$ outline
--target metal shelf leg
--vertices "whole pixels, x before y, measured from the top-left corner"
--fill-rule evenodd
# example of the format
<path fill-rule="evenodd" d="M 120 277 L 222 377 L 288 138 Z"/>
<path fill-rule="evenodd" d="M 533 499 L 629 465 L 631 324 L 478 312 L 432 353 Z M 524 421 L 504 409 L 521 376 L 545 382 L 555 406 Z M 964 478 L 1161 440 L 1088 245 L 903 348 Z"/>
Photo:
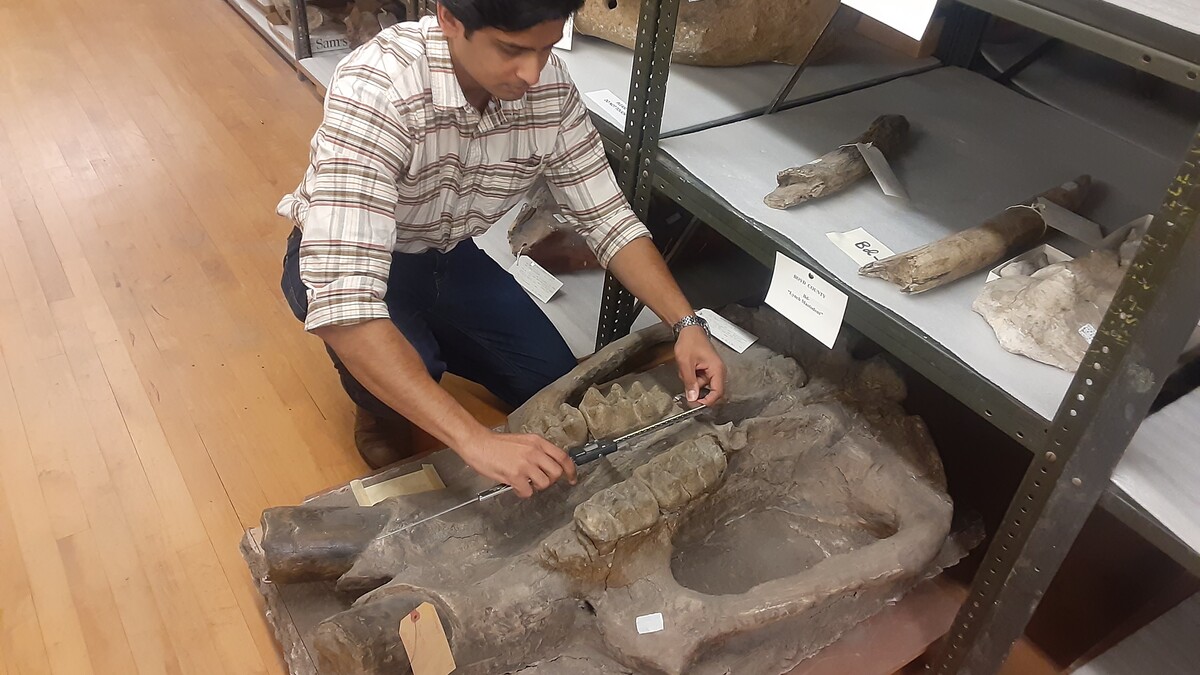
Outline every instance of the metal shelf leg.
<path fill-rule="evenodd" d="M 651 166 L 657 150 L 679 4 L 679 0 L 643 0 L 634 55 L 633 75 L 629 96 L 630 102 L 618 181 L 638 216 L 645 222 L 648 218 L 651 190 Z M 606 274 L 597 333 L 597 349 L 629 333 L 635 318 L 635 298 L 610 274 Z"/>

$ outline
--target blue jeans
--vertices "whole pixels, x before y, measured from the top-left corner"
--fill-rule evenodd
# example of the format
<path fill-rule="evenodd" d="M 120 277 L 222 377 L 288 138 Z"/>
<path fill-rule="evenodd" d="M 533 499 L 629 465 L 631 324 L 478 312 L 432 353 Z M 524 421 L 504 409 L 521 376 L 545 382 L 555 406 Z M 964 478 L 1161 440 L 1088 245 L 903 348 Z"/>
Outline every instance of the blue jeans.
<path fill-rule="evenodd" d="M 447 371 L 480 384 L 514 408 L 573 368 L 577 361 L 559 333 L 512 276 L 468 239 L 448 252 L 430 251 L 418 254 L 394 253 L 385 298 L 390 318 L 421 357 L 431 377 L 437 381 Z M 301 240 L 300 229 L 295 229 L 288 238 L 281 283 L 283 293 L 296 317 L 303 322 L 307 314 L 307 292 L 299 274 L 298 252 Z M 355 379 L 334 351 L 327 347 L 346 393 L 358 405 L 382 420 L 399 416 Z"/>

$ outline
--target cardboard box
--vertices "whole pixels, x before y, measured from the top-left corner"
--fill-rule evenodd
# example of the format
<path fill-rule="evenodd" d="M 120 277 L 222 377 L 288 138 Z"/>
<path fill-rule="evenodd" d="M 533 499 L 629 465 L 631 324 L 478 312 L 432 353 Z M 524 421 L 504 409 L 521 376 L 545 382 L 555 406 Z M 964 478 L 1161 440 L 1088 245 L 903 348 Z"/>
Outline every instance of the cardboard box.
<path fill-rule="evenodd" d="M 1039 246 L 1003 262 L 992 268 L 988 275 L 985 283 L 989 283 L 1001 278 L 1000 273 L 1002 269 L 1010 264 L 1033 259 L 1044 253 L 1048 261 L 1048 264 L 1054 264 L 1069 261 L 1073 257 L 1056 248 L 1048 244 L 1043 244 Z"/>
<path fill-rule="evenodd" d="M 351 48 L 349 39 L 344 27 L 337 25 L 323 25 L 317 29 L 310 32 L 309 40 L 311 52 L 314 56 L 322 53 L 344 51 L 348 52 Z M 273 29 L 287 47 L 294 52 L 293 30 L 291 26 L 282 23 L 273 25 Z"/>
<path fill-rule="evenodd" d="M 341 51 L 349 51 L 351 47 L 349 38 L 344 27 L 323 25 L 316 30 L 310 32 L 310 47 L 313 55 L 330 52 Z"/>

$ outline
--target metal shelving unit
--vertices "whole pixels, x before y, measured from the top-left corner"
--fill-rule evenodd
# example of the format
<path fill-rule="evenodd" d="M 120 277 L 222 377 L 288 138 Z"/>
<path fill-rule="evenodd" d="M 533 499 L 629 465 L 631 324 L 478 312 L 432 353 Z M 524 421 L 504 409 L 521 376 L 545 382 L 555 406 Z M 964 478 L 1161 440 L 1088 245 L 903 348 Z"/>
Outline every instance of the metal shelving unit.
<path fill-rule="evenodd" d="M 957 0 L 964 5 L 1033 29 L 1050 36 L 1087 49 L 1191 89 L 1200 88 L 1200 9 L 1193 3 L 1164 0 Z"/>
<path fill-rule="evenodd" d="M 671 69 L 672 85 L 665 99 L 662 120 L 662 138 L 668 138 L 761 115 L 796 69 L 788 65 L 773 63 L 724 68 L 677 65 Z M 827 58 L 806 68 L 779 108 L 790 108 L 930 69 L 940 65 L 934 57 L 912 58 L 889 49 L 851 31 Z M 555 51 L 568 68 L 602 135 L 615 141 L 624 133 L 602 108 L 585 95 L 591 91 L 608 90 L 622 97 L 630 88 L 634 54 L 623 47 L 577 33 L 571 50 Z"/>
<path fill-rule="evenodd" d="M 1155 197 L 1163 196 L 1150 230 L 1077 374 L 1054 379 L 1054 399 L 1031 406 L 1029 396 L 984 375 L 978 359 L 968 357 L 909 318 L 908 307 L 885 302 L 820 251 L 819 240 L 753 217 L 745 199 L 689 169 L 686 145 L 699 142 L 685 134 L 659 144 L 678 0 L 643 0 L 621 173 L 622 185 L 642 217 L 651 189 L 666 194 L 768 266 L 779 250 L 808 265 L 851 296 L 845 320 L 1031 450 L 1032 461 L 1003 521 L 994 534 L 974 583 L 933 669 L 939 672 L 987 673 L 996 671 L 1021 633 L 1088 515 L 1099 502 L 1194 571 L 1200 556 L 1109 479 L 1200 316 L 1200 238 L 1195 218 L 1200 207 L 1200 127 L 1193 135 L 1178 170 L 1150 176 L 1158 185 L 1142 208 L 1152 211 Z M 967 0 L 949 6 L 940 57 L 949 64 L 967 67 L 978 57 L 979 42 L 992 13 L 1194 89 L 1198 87 L 1196 63 L 1200 63 L 1200 28 L 1183 21 L 1164 21 L 1173 6 L 1156 0 Z M 632 298 L 609 278 L 598 328 L 601 345 L 626 333 L 632 318 Z M 776 119 L 741 122 L 714 130 L 709 142 L 733 132 L 743 145 L 755 136 L 750 131 L 787 123 Z M 860 224 L 880 222 L 878 210 L 867 209 Z M 868 186 L 861 186 L 855 204 L 875 196 Z M 723 167 L 746 179 L 745 166 Z M 937 71 L 904 79 L 945 77 Z M 803 117 L 822 103 L 794 110 Z M 930 169 L 921 158 L 913 158 L 915 168 Z M 813 158 L 836 146 L 828 146 L 804 156 Z M 708 156 L 722 152 L 710 142 Z M 982 221 L 958 222 L 959 229 Z M 1010 203 L 1027 195 L 1009 194 Z"/>

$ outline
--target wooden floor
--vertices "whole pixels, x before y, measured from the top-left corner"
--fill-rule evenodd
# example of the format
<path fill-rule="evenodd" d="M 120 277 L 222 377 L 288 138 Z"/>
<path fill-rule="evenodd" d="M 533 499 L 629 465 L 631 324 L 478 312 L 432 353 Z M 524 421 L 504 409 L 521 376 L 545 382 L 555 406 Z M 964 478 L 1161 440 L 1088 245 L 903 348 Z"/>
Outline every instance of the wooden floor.
<path fill-rule="evenodd" d="M 305 167 L 307 144 L 322 114 L 319 99 L 223 0 L 0 0 L 0 675 L 51 673 L 62 675 L 157 673 L 233 674 L 280 673 L 284 670 L 238 549 L 239 538 L 267 506 L 287 504 L 365 472 L 350 442 L 351 410 L 318 341 L 302 332 L 277 288 L 283 242 L 290 226 L 272 212 L 281 195 L 295 187 Z"/>

